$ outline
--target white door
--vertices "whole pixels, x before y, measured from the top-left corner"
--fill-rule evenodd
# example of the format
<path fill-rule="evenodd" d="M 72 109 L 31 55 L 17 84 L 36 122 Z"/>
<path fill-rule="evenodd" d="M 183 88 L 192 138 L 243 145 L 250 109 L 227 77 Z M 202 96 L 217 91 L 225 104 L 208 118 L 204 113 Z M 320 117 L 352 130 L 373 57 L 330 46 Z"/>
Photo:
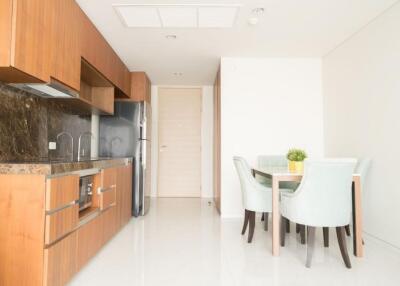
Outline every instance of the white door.
<path fill-rule="evenodd" d="M 202 92 L 201 88 L 160 88 L 158 93 L 159 99 L 159 160 L 158 193 L 158 197 L 200 197 L 201 193 L 201 112 Z"/>

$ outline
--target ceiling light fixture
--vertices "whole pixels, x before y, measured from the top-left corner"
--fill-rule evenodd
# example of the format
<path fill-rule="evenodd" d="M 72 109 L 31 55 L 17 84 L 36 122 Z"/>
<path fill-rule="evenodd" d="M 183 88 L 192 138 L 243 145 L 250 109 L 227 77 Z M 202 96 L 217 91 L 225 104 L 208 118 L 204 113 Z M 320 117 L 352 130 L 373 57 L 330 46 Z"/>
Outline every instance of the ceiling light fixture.
<path fill-rule="evenodd" d="M 176 40 L 177 38 L 177 36 L 175 35 L 166 35 L 166 37 L 165 35 L 166 39 L 171 40 Z"/>
<path fill-rule="evenodd" d="M 264 12 L 265 11 L 264 8 L 260 7 L 256 8 L 255 8 L 252 10 L 252 14 L 257 15 L 262 15 Z"/>
<path fill-rule="evenodd" d="M 173 75 L 176 76 L 181 76 L 184 74 L 181 72 L 174 72 Z"/>
<path fill-rule="evenodd" d="M 259 17 L 264 13 L 264 8 L 260 7 L 252 9 L 251 14 L 251 15 L 248 19 L 248 24 L 252 26 L 253 26 L 257 25 L 259 21 Z"/>

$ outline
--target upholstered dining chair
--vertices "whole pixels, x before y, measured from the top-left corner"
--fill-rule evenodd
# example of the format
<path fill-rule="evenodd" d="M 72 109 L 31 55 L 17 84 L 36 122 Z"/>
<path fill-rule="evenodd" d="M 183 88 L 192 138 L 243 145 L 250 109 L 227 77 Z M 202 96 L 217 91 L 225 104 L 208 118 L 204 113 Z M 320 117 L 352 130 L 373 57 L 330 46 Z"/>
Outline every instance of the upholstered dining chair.
<path fill-rule="evenodd" d="M 248 164 L 244 158 L 235 156 L 233 159 L 239 178 L 241 187 L 243 204 L 245 211 L 245 215 L 244 222 L 242 230 L 242 235 L 244 235 L 249 224 L 248 243 L 251 243 L 254 234 L 255 224 L 255 220 L 256 212 L 267 213 L 272 212 L 272 190 L 271 188 L 260 183 L 253 177 L 251 169 Z M 281 189 L 280 192 L 289 192 L 290 190 L 285 189 Z"/>
<path fill-rule="evenodd" d="M 350 189 L 352 184 L 352 177 L 356 161 L 355 159 L 323 159 L 325 160 L 314 161 L 306 160 L 305 165 L 303 178 L 296 192 L 292 193 L 281 193 L 281 210 L 282 220 L 288 219 L 293 222 L 307 226 L 307 252 L 306 267 L 310 267 L 313 253 L 316 227 L 335 227 L 341 253 L 346 267 L 351 268 L 351 264 L 347 250 L 345 232 L 344 227 L 349 224 L 350 220 L 352 206 Z M 285 232 L 281 225 L 281 245 L 284 245 L 285 237 Z"/>
<path fill-rule="evenodd" d="M 354 173 L 359 174 L 360 174 L 361 180 L 361 189 L 364 194 L 365 194 L 365 190 L 364 189 L 366 184 L 365 182 L 371 165 L 371 161 L 373 161 L 369 158 L 360 158 L 362 159 L 358 159 L 357 164 L 354 170 Z M 324 226 L 323 231 L 324 245 L 325 247 L 329 247 L 329 228 L 325 227 Z M 346 225 L 348 226 L 345 226 L 346 235 L 349 236 L 351 235 L 350 229 L 350 225 Z"/>
<path fill-rule="evenodd" d="M 258 167 L 262 168 L 265 167 L 269 167 L 288 168 L 288 161 L 285 155 L 258 155 Z M 294 191 L 298 187 L 299 183 L 295 182 L 280 182 L 280 188 L 288 189 Z M 258 175 L 256 175 L 257 181 L 268 187 L 272 187 L 272 180 L 268 178 Z M 264 224 L 266 229 L 268 228 L 268 213 L 263 213 L 261 219 L 262 221 L 266 220 Z M 287 221 L 286 228 L 287 232 L 290 233 L 290 223 L 291 222 Z M 298 228 L 298 226 L 295 227 Z"/>

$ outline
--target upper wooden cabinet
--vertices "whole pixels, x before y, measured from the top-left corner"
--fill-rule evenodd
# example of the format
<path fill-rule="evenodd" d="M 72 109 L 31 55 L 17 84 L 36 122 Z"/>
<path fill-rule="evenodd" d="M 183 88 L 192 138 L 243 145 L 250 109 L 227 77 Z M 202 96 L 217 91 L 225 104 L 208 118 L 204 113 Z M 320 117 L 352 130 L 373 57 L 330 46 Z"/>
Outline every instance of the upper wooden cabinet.
<path fill-rule="evenodd" d="M 0 0 L 0 80 L 8 82 L 48 82 L 50 79 L 50 39 L 51 29 L 49 22 L 51 11 L 50 5 L 51 1 L 47 0 L 43 1 L 39 0 Z"/>
<path fill-rule="evenodd" d="M 77 20 L 81 11 L 79 7 L 74 0 L 46 0 L 45 2 L 49 2 L 51 13 L 49 13 L 51 30 L 51 55 L 50 76 L 56 79 L 66 85 L 78 91 L 80 90 L 81 52 L 80 24 Z"/>
<path fill-rule="evenodd" d="M 130 82 L 130 73 L 121 60 L 74 0 L 0 0 L 0 81 L 16 83 L 36 83 L 49 82 L 53 79 L 77 91 L 81 91 L 81 58 L 83 58 L 109 81 L 115 87 L 119 96 L 129 98 L 131 89 Z"/>
<path fill-rule="evenodd" d="M 148 77 L 145 72 L 132 72 L 131 75 L 131 94 L 130 99 L 134 101 L 145 101 L 149 103 L 151 103 L 151 83 Z"/>
<path fill-rule="evenodd" d="M 81 56 L 101 73 L 114 85 L 123 92 L 125 98 L 130 96 L 130 72 L 104 38 L 86 15 L 81 11 L 80 17 L 81 27 Z"/>

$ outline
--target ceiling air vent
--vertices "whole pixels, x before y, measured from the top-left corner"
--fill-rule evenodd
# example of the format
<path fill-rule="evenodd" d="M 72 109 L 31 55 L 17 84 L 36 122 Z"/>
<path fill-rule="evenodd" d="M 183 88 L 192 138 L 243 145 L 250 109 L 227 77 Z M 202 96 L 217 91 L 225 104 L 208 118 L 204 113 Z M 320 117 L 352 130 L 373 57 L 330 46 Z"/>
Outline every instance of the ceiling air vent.
<path fill-rule="evenodd" d="M 200 5 L 196 4 L 176 5 L 158 5 L 123 4 L 119 5 L 113 5 L 122 22 L 126 27 L 133 28 L 219 28 L 229 28 L 234 26 L 238 12 L 241 6 L 237 4 L 215 5 Z"/>

